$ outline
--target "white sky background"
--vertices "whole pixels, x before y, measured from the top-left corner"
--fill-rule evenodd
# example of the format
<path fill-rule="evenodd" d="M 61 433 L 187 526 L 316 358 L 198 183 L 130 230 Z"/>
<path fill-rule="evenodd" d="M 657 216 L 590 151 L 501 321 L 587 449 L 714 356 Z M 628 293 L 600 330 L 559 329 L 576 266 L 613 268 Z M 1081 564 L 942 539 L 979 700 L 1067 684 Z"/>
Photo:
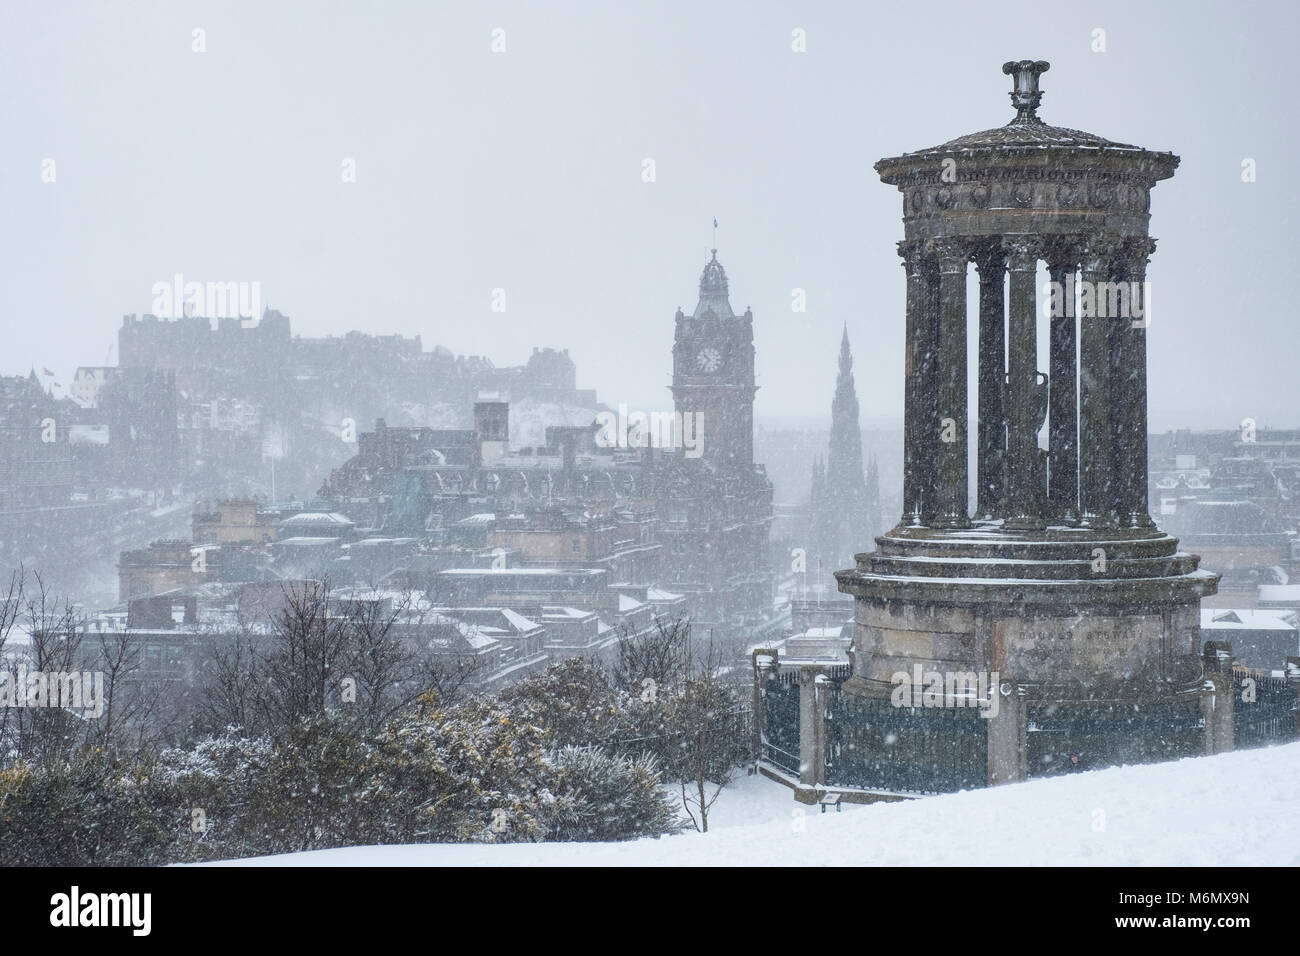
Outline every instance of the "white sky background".
<path fill-rule="evenodd" d="M 52 367 L 66 386 L 76 364 L 103 364 L 124 313 L 150 311 L 152 284 L 182 271 L 188 279 L 260 281 L 264 303 L 290 315 L 296 333 L 397 332 L 513 365 L 537 346 L 569 347 L 583 385 L 611 404 L 668 408 L 674 309 L 691 310 L 715 215 L 734 308 L 755 310 L 760 425 L 827 424 L 841 322 L 850 325 L 864 424 L 901 419 L 904 276 L 894 245 L 902 235 L 900 194 L 877 181 L 874 161 L 1007 122 L 1013 116 L 1001 62 L 1025 57 L 1052 61 L 1040 114 L 1047 122 L 1181 155 L 1179 172 L 1152 193 L 1151 427 L 1300 426 L 1296 365 L 1300 336 L 1291 284 L 1296 271 L 1297 5 L 1166 3 L 919 4 L 720 2 L 321 3 L 4 3 L 0 43 L 0 281 L 4 305 L 0 373 Z M 1241 183 L 1242 157 L 1258 160 L 1258 182 Z M 808 312 L 791 312 L 792 288 L 807 289 Z M 56 159 L 57 183 L 41 183 L 41 159 Z M 358 182 L 341 182 L 342 158 L 356 158 Z M 492 28 L 505 28 L 507 52 L 490 53 Z M 793 28 L 807 30 L 807 53 L 790 52 Z M 192 28 L 206 29 L 207 53 L 191 52 Z M 507 312 L 489 311 L 493 288 L 506 289 Z M 1091 53 L 1093 28 L 1106 29 L 1107 53 Z M 657 182 L 641 182 L 642 158 L 656 159 Z"/>

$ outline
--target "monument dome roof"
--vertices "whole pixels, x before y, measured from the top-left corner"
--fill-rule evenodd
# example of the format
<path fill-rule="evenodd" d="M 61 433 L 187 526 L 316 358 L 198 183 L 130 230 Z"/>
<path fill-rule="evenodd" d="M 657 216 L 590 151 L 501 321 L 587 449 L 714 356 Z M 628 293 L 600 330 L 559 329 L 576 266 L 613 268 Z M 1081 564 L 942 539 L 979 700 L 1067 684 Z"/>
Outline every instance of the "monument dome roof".
<path fill-rule="evenodd" d="M 965 149 L 1017 147 L 1052 146 L 1134 149 L 1138 147 L 1109 140 L 1097 135 L 1082 131 L 1048 125 L 1036 117 L 1023 121 L 1018 117 L 1006 125 L 965 135 L 922 152 L 942 151 L 947 152 Z"/>
<path fill-rule="evenodd" d="M 1020 60 L 1003 64 L 1003 72 L 1014 77 L 1015 87 L 1010 95 L 1017 114 L 1008 124 L 963 135 L 936 146 L 903 154 L 900 159 L 939 153 L 947 154 L 965 150 L 993 150 L 1049 148 L 1100 149 L 1140 153 L 1147 152 L 1135 145 L 1113 141 L 1089 132 L 1051 125 L 1043 121 L 1036 113 L 1043 94 L 1038 87 L 1038 77 L 1051 67 L 1046 61 Z"/>

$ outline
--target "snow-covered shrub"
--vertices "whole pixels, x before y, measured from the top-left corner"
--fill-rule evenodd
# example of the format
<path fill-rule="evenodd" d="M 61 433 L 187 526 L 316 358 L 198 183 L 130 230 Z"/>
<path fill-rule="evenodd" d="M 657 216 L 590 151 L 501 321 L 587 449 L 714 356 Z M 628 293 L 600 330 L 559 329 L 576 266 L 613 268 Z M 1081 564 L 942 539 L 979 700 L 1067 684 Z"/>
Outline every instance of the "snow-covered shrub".
<path fill-rule="evenodd" d="M 560 798 L 546 839 L 562 841 L 616 841 L 675 832 L 681 828 L 673 805 L 660 786 L 660 777 L 653 756 L 630 758 L 612 755 L 592 747 L 565 747 L 551 755 L 550 764 L 556 775 L 554 786 Z"/>
<path fill-rule="evenodd" d="M 153 865 L 171 860 L 181 815 L 173 808 L 156 808 L 145 770 L 95 749 L 78 753 L 65 762 L 36 766 L 17 764 L 0 771 L 0 866 Z"/>

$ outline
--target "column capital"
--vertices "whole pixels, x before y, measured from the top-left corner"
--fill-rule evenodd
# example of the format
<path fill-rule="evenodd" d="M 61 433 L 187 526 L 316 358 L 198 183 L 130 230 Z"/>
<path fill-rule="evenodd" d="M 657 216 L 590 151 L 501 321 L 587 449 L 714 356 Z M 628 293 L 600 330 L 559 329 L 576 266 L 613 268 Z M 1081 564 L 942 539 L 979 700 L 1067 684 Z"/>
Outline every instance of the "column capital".
<path fill-rule="evenodd" d="M 1083 257 L 1086 243 L 1084 236 L 1058 236 L 1047 241 L 1043 253 L 1049 269 L 1058 270 L 1071 270 L 1078 267 Z"/>
<path fill-rule="evenodd" d="M 985 243 L 975 248 L 971 256 L 980 275 L 981 281 L 1000 281 L 1005 273 L 1006 265 L 1006 254 L 999 243 Z"/>
<path fill-rule="evenodd" d="M 898 254 L 904 260 L 901 264 L 910 276 L 917 274 L 923 269 L 926 264 L 925 260 L 932 255 L 926 240 L 904 240 L 897 243 Z"/>
<path fill-rule="evenodd" d="M 948 273 L 965 272 L 966 266 L 972 255 L 972 248 L 969 240 L 949 237 L 933 239 L 933 251 L 938 260 L 940 271 Z"/>
<path fill-rule="evenodd" d="M 1133 276 L 1140 276 L 1145 275 L 1146 268 L 1156 246 L 1156 240 L 1150 237 L 1144 237 L 1126 240 L 1123 244 L 1118 255 L 1122 261 L 1126 274 Z"/>
<path fill-rule="evenodd" d="M 1005 236 L 1000 245 L 1006 257 L 1008 269 L 1015 271 L 1027 271 L 1035 269 L 1038 260 L 1043 254 L 1045 250 L 1045 241 L 1037 235 Z"/>
<path fill-rule="evenodd" d="M 1106 269 L 1123 247 L 1124 241 L 1121 237 L 1109 234 L 1087 236 L 1082 252 L 1081 265 L 1085 271 L 1096 273 Z"/>

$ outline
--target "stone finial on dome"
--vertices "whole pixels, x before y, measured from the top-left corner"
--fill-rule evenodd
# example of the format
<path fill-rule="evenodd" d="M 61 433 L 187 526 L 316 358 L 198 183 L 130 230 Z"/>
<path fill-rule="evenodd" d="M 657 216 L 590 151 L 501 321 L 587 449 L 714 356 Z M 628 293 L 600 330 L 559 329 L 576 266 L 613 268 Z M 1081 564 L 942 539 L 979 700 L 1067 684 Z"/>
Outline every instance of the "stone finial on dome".
<path fill-rule="evenodd" d="M 1028 123 L 1042 123 L 1036 112 L 1043 96 L 1038 86 L 1040 75 L 1050 70 L 1050 64 L 1046 61 L 1034 61 L 1026 59 L 1018 61 L 1009 61 L 1003 64 L 1002 70 L 1004 74 L 1014 76 L 1014 88 L 1010 95 L 1017 112 L 1015 119 L 1009 125 Z"/>

